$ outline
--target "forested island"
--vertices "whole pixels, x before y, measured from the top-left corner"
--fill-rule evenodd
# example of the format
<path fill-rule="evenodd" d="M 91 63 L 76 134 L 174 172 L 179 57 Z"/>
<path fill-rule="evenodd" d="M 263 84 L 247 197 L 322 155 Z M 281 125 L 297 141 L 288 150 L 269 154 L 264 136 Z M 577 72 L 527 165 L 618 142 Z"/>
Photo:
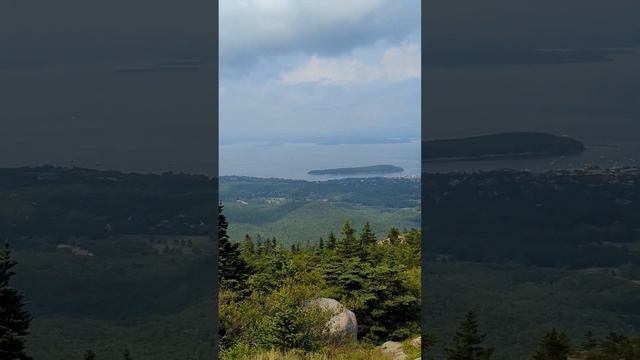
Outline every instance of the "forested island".
<path fill-rule="evenodd" d="M 371 166 L 355 167 L 339 168 L 319 170 L 312 170 L 307 173 L 310 175 L 347 175 L 370 174 L 386 174 L 403 172 L 405 170 L 401 167 L 390 165 L 375 165 Z"/>
<path fill-rule="evenodd" d="M 503 133 L 462 138 L 425 141 L 422 148 L 422 161 L 429 161 L 488 160 L 490 159 L 515 158 L 547 157 L 573 155 L 580 154 L 585 150 L 585 146 L 580 141 L 567 137 L 535 132 L 508 132 Z"/>

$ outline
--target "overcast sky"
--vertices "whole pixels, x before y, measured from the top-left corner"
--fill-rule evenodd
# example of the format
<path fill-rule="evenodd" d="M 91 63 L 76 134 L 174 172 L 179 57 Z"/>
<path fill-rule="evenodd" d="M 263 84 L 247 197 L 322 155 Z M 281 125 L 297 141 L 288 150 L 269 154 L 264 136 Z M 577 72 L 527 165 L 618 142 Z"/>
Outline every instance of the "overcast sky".
<path fill-rule="evenodd" d="M 249 0 L 239 1 L 223 0 L 220 4 L 220 136 L 222 141 L 271 140 L 297 141 L 329 139 L 336 136 L 358 138 L 420 137 L 420 2 L 416 0 L 397 1 L 391 0 L 328 0 L 324 1 L 304 0 Z"/>
<path fill-rule="evenodd" d="M 201 172 L 215 167 L 217 127 L 215 120 L 215 3 L 209 0 L 120 0 L 98 1 L 74 0 L 0 0 L 0 162 L 2 166 L 61 162 L 65 159 L 84 159 L 83 165 L 145 170 L 176 169 Z M 636 53 L 617 54 L 618 48 L 640 47 L 640 1 L 634 0 L 498 0 L 474 1 L 428 0 L 424 21 L 426 98 L 424 120 L 427 137 L 446 137 L 518 129 L 546 130 L 583 136 L 616 133 L 626 137 L 639 137 L 640 125 L 640 56 Z M 420 0 L 220 0 L 220 136 L 223 141 L 297 139 L 344 136 L 387 137 L 417 136 L 420 129 Z M 117 72 L 122 69 L 141 68 L 153 70 L 159 63 L 185 60 L 202 62 L 197 71 L 173 71 Z"/>

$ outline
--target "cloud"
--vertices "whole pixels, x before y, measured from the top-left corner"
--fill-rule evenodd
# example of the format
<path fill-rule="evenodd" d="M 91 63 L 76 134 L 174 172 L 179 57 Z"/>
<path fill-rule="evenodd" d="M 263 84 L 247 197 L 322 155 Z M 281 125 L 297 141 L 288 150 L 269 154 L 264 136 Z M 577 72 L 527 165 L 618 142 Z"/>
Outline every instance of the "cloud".
<path fill-rule="evenodd" d="M 253 65 L 266 57 L 302 53 L 328 56 L 347 52 L 358 46 L 370 45 L 381 39 L 396 40 L 403 39 L 406 35 L 419 29 L 420 19 L 420 2 L 416 0 L 399 1 L 395 0 L 322 0 L 222 0 L 220 4 L 220 64 L 223 69 L 229 69 Z"/>
<path fill-rule="evenodd" d="M 281 74 L 281 81 L 286 84 L 293 85 L 308 83 L 315 83 L 325 85 L 335 85 L 346 86 L 369 83 L 377 81 L 394 82 L 420 78 L 421 73 L 420 46 L 416 43 L 406 43 L 396 47 L 391 47 L 387 49 L 377 63 L 369 64 L 359 59 L 353 57 L 345 58 L 321 58 L 317 56 L 313 56 L 303 65 L 293 70 Z"/>

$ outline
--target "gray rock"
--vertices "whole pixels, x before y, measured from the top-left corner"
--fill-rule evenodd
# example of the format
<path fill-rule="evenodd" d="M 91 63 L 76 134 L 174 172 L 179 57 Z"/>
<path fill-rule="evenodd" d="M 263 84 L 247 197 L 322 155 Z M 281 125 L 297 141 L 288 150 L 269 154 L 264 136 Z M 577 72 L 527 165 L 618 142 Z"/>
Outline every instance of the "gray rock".
<path fill-rule="evenodd" d="M 319 298 L 314 300 L 309 301 L 306 305 L 311 305 L 319 307 L 322 311 L 329 311 L 332 315 L 330 319 L 327 323 L 328 333 L 338 339 L 352 341 L 356 341 L 358 329 L 357 320 L 355 314 L 337 301 L 329 298 Z"/>
<path fill-rule="evenodd" d="M 383 355 L 393 356 L 393 360 L 407 360 L 407 355 L 405 354 L 401 343 L 392 341 L 388 341 L 380 346 L 380 350 Z"/>

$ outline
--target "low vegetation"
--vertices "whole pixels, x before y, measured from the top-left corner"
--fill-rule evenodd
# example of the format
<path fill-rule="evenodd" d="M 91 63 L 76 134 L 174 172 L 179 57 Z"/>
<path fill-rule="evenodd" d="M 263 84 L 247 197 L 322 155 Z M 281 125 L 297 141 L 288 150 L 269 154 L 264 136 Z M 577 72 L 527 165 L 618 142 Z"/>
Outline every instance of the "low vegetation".
<path fill-rule="evenodd" d="M 420 233 L 417 229 L 403 233 L 392 227 L 386 239 L 378 240 L 369 225 L 365 224 L 359 236 L 348 221 L 344 223 L 340 235 L 331 234 L 308 247 L 294 244 L 286 248 L 274 238 L 259 239 L 255 240 L 248 235 L 239 243 L 232 243 L 228 241 L 226 219 L 221 212 L 219 225 L 220 283 L 220 343 L 222 359 L 251 359 L 277 351 L 290 357 L 297 353 L 316 358 L 365 357 L 378 345 L 387 340 L 402 340 L 420 335 Z M 327 325 L 330 315 L 304 304 L 318 298 L 333 298 L 355 313 L 358 323 L 358 344 L 342 343 L 335 349 L 335 339 L 327 333 Z"/>

